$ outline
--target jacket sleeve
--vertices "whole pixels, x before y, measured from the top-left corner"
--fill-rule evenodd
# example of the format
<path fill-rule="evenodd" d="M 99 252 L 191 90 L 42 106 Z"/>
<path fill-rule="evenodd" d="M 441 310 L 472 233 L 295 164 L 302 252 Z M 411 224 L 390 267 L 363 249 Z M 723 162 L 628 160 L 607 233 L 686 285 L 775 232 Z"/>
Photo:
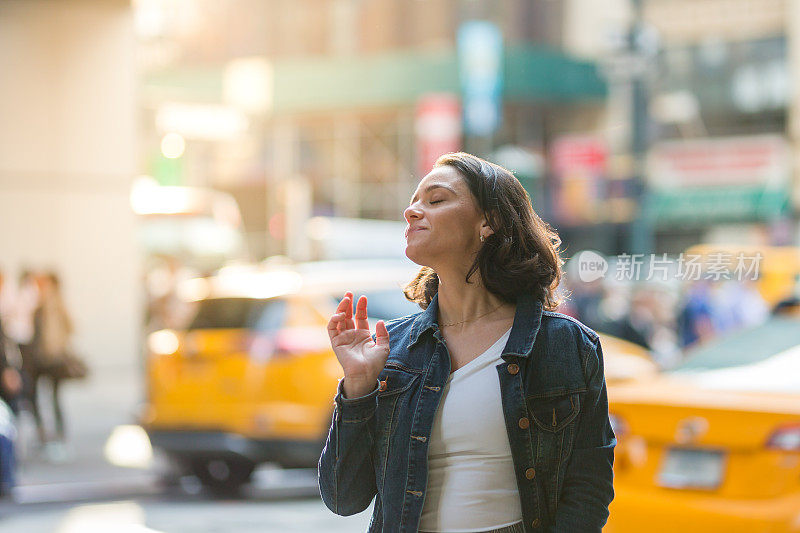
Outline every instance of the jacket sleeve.
<path fill-rule="evenodd" d="M 372 461 L 373 438 L 371 425 L 377 406 L 378 386 L 369 394 L 359 398 L 348 399 L 344 397 L 340 380 L 335 400 L 335 404 L 332 422 L 318 465 L 318 479 L 321 496 L 327 507 L 336 514 L 346 516 L 358 513 L 367 508 L 377 492 L 375 477 Z"/>
<path fill-rule="evenodd" d="M 551 530 L 558 533 L 600 532 L 609 517 L 608 508 L 614 496 L 613 483 L 613 464 L 616 439 L 609 420 L 607 394 L 604 376 L 603 357 L 599 339 L 587 342 L 583 355 L 585 363 L 584 369 L 587 386 L 585 400 L 578 424 L 574 447 L 567 468 L 561 494 Z"/>

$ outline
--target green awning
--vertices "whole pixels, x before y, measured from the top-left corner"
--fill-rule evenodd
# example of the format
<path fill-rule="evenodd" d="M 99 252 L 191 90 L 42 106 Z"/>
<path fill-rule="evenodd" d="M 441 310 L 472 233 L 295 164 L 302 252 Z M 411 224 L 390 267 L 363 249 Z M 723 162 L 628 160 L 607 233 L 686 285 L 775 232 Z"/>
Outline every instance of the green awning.
<path fill-rule="evenodd" d="M 454 52 L 407 52 L 350 58 L 295 61 L 275 64 L 274 112 L 279 113 L 379 106 L 411 105 L 422 95 L 433 92 L 460 93 L 457 56 Z M 593 63 L 576 60 L 550 48 L 528 46 L 507 48 L 505 55 L 503 88 L 505 101 L 572 101 L 584 99 L 598 99 L 606 96 L 606 86 Z"/>
<path fill-rule="evenodd" d="M 458 64 L 455 49 L 436 52 L 409 51 L 361 56 L 282 60 L 274 64 L 273 114 L 355 108 L 412 105 L 421 95 L 433 92 L 459 93 Z M 594 63 L 577 60 L 551 48 L 535 46 L 518 46 L 505 49 L 504 81 L 504 100 L 516 102 L 536 101 L 551 102 L 567 102 L 588 99 L 603 99 L 606 95 L 606 86 Z M 222 100 L 222 65 L 214 68 L 178 68 L 146 75 L 143 90 L 157 100 L 163 97 L 191 101 L 218 102 Z"/>
<path fill-rule="evenodd" d="M 789 192 L 784 189 L 771 189 L 764 186 L 750 186 L 746 187 L 727 187 L 663 190 L 651 191 L 649 201 L 649 214 L 657 226 L 695 226 L 725 222 L 743 222 L 766 221 L 781 217 L 789 211 Z"/>

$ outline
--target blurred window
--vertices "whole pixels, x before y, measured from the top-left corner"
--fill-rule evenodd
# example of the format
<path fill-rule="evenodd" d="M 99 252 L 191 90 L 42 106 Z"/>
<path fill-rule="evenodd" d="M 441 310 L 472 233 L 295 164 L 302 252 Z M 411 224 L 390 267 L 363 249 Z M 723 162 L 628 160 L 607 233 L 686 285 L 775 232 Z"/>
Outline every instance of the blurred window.
<path fill-rule="evenodd" d="M 663 50 L 658 59 L 658 65 L 652 84 L 653 94 L 688 93 L 697 99 L 699 116 L 709 135 L 729 135 L 784 131 L 787 108 L 790 101 L 790 75 L 787 58 L 789 53 L 788 40 L 783 36 L 767 38 L 732 42 L 710 39 L 699 44 L 684 46 L 671 46 Z M 680 137 L 680 131 L 676 129 L 673 134 Z M 665 136 L 673 136 L 665 132 Z"/>
<path fill-rule="evenodd" d="M 287 301 L 283 299 L 272 299 L 262 303 L 258 317 L 252 325 L 248 325 L 249 328 L 253 329 L 258 333 L 273 333 L 279 330 L 285 325 L 288 305 Z"/>
<path fill-rule="evenodd" d="M 188 330 L 207 329 L 224 329 L 245 328 L 265 332 L 279 328 L 283 323 L 286 311 L 286 302 L 280 299 L 269 300 L 246 298 L 214 298 L 201 301 L 195 318 L 191 322 Z"/>
<path fill-rule="evenodd" d="M 368 305 L 368 314 L 370 318 L 379 319 L 384 321 L 402 317 L 420 311 L 420 307 L 416 304 L 407 300 L 401 290 L 397 289 L 393 289 L 353 294 L 356 303 L 361 294 L 367 297 Z M 333 297 L 334 302 L 338 304 L 338 297 Z"/>
<path fill-rule="evenodd" d="M 800 347 L 800 321 L 794 318 L 776 317 L 761 325 L 738 332 L 717 340 L 712 341 L 689 352 L 687 360 L 671 371 L 676 372 L 689 372 L 747 366 L 764 362 L 771 358 L 796 347 Z"/>

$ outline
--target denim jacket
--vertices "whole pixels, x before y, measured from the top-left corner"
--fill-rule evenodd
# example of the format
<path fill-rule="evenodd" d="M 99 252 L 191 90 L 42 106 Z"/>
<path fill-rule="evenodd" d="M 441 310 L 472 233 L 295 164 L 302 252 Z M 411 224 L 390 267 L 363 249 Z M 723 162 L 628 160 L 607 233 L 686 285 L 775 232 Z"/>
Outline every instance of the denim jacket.
<path fill-rule="evenodd" d="M 503 408 L 526 532 L 600 532 L 608 517 L 608 507 L 613 498 L 613 451 L 616 441 L 609 420 L 601 345 L 595 332 L 569 316 L 543 310 L 540 300 L 527 295 L 519 297 L 510 336 L 497 367 Z M 390 337 L 390 353 L 375 390 L 366 396 L 352 399 L 343 398 L 341 383 L 335 401 L 332 424 L 319 463 L 319 486 L 324 503 L 336 514 L 349 515 L 363 511 L 376 498 L 369 532 L 416 533 L 426 493 L 428 445 L 434 418 L 450 369 L 450 357 L 437 323 L 438 295 L 425 311 L 385 323 Z"/>

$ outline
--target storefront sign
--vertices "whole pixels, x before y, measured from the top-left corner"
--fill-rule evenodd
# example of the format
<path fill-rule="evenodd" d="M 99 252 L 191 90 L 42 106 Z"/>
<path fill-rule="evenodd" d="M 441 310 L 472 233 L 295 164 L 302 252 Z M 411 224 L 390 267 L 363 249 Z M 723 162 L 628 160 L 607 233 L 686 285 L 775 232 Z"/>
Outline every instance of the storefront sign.
<path fill-rule="evenodd" d="M 464 130 L 468 135 L 485 136 L 493 134 L 499 126 L 501 118 L 501 101 L 503 70 L 503 45 L 501 32 L 498 27 L 490 22 L 474 20 L 463 23 L 458 30 L 459 75 L 462 91 L 464 110 Z"/>
<path fill-rule="evenodd" d="M 416 109 L 415 127 L 417 154 L 417 172 L 420 179 L 428 173 L 439 156 L 445 153 L 459 151 L 461 147 L 461 107 L 457 95 L 443 93 L 425 95 L 418 101 Z"/>
<path fill-rule="evenodd" d="M 552 145 L 550 152 L 550 164 L 555 187 L 553 193 L 553 213 L 560 224 L 577 225 L 595 223 L 604 219 L 601 209 L 606 197 L 605 187 L 608 153 L 605 143 L 598 137 L 586 135 L 571 135 L 558 138 Z"/>

